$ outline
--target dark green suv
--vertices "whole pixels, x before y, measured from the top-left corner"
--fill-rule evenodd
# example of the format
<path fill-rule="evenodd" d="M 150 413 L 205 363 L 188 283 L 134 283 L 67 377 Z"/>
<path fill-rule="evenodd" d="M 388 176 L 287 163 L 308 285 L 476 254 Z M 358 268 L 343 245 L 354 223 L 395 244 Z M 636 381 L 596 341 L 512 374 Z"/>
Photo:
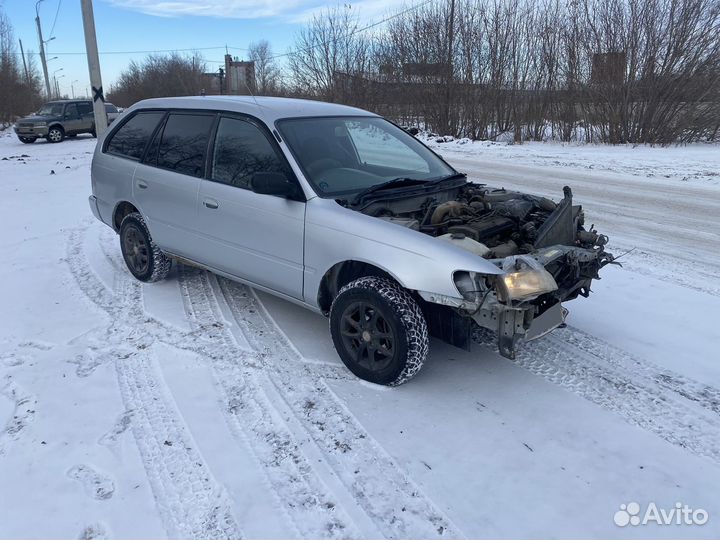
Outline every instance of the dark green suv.
<path fill-rule="evenodd" d="M 32 143 L 39 138 L 44 138 L 53 143 L 61 142 L 65 137 L 73 137 L 82 133 L 89 133 L 95 136 L 95 126 L 92 101 L 88 100 L 59 100 L 46 103 L 38 112 L 33 115 L 19 119 L 14 126 L 14 130 L 20 141 L 27 144 Z M 114 105 L 106 103 L 106 109 L 108 113 L 108 120 L 114 119 L 118 112 Z"/>

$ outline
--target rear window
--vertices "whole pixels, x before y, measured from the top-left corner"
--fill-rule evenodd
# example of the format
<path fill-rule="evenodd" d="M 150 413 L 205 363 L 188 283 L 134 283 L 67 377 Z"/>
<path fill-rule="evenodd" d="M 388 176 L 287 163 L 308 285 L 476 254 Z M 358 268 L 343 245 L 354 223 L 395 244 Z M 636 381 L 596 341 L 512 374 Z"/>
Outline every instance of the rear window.
<path fill-rule="evenodd" d="M 170 114 L 165 125 L 159 145 L 157 159 L 157 166 L 184 174 L 199 177 L 203 176 L 206 152 L 211 129 L 214 121 L 215 115 L 189 114 Z"/>
<path fill-rule="evenodd" d="M 121 126 L 112 136 L 105 150 L 109 153 L 136 159 L 140 159 L 149 140 L 156 127 L 164 115 L 164 113 L 159 111 L 150 111 L 137 113 Z"/>

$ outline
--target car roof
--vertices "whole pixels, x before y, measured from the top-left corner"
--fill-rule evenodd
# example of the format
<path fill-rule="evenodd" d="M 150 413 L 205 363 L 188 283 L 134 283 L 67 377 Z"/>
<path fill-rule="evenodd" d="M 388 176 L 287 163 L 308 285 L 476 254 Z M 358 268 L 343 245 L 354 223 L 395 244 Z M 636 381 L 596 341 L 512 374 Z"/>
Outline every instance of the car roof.
<path fill-rule="evenodd" d="M 63 103 L 86 102 L 90 101 L 91 100 L 86 98 L 87 99 L 68 99 L 54 100 L 46 102 L 46 104 L 51 104 L 58 103 L 62 104 Z"/>
<path fill-rule="evenodd" d="M 270 124 L 279 119 L 287 118 L 329 116 L 378 116 L 373 113 L 360 109 L 338 104 L 302 99 L 259 96 L 199 96 L 154 98 L 141 101 L 133 105 L 127 111 L 148 108 L 177 108 L 218 110 L 248 114 L 261 119 Z"/>

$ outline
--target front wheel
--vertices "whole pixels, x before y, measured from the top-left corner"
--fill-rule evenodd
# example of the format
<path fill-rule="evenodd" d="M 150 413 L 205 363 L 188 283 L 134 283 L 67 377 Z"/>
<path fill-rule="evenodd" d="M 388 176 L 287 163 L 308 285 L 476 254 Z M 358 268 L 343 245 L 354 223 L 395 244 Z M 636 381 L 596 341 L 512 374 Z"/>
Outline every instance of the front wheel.
<path fill-rule="evenodd" d="M 390 279 L 375 277 L 363 277 L 352 282 L 342 288 L 333 303 L 330 312 L 330 328 L 334 345 L 342 361 L 351 372 L 362 379 L 379 384 L 394 386 L 404 383 L 419 372 L 428 354 L 429 342 L 427 326 L 420 307 L 408 292 Z"/>
<path fill-rule="evenodd" d="M 135 212 L 129 214 L 123 218 L 120 229 L 120 239 L 122 255 L 128 268 L 135 278 L 144 282 L 152 282 L 159 281 L 165 278 L 169 272 L 171 265 L 171 261 L 152 240 L 147 226 L 139 213 Z"/>
<path fill-rule="evenodd" d="M 31 144 L 35 142 L 37 138 L 19 137 L 19 139 L 22 143 L 27 144 Z"/>

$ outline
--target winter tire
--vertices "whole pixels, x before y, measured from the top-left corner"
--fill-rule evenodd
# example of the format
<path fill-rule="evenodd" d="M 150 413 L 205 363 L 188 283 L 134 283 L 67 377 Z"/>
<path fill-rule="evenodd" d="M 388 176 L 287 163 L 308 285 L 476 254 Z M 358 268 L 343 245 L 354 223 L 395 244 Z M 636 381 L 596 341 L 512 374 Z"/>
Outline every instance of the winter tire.
<path fill-rule="evenodd" d="M 135 212 L 123 217 L 120 228 L 120 241 L 122 254 L 128 268 L 135 278 L 144 282 L 155 282 L 164 279 L 167 275 L 171 266 L 171 261 L 152 240 L 148 229 L 141 215 Z"/>
<path fill-rule="evenodd" d="M 48 131 L 47 140 L 52 143 L 58 143 L 63 140 L 65 136 L 64 132 L 62 128 L 58 126 L 54 126 Z"/>
<path fill-rule="evenodd" d="M 419 372 L 428 354 L 429 342 L 427 326 L 420 307 L 407 291 L 389 279 L 377 277 L 363 277 L 348 284 L 341 289 L 331 306 L 330 315 L 330 329 L 334 345 L 342 361 L 350 371 L 360 378 L 378 384 L 397 386 L 407 381 Z"/>
<path fill-rule="evenodd" d="M 19 140 L 23 143 L 27 144 L 31 144 L 35 142 L 36 140 L 36 138 L 19 137 Z"/>

